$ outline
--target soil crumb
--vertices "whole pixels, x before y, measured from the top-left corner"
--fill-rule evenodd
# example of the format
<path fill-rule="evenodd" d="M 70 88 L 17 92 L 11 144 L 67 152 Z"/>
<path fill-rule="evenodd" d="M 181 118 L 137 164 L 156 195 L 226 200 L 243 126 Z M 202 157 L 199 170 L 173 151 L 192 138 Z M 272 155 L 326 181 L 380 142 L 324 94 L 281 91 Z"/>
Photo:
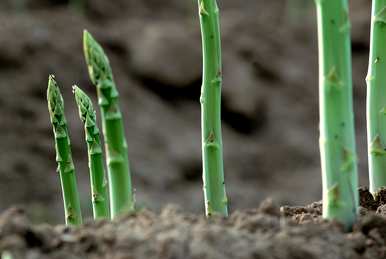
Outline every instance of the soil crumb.
<path fill-rule="evenodd" d="M 339 224 L 323 220 L 321 216 L 322 204 L 318 202 L 302 207 L 276 206 L 272 200 L 265 200 L 258 208 L 242 211 L 236 211 L 227 219 L 217 217 L 208 220 L 201 216 L 186 213 L 174 206 L 167 206 L 159 214 L 146 209 L 130 215 L 125 215 L 112 222 L 105 221 L 89 222 L 78 228 L 62 226 L 38 225 L 31 224 L 22 209 L 11 208 L 0 216 L 0 251 L 9 255 L 14 259 L 23 258 L 35 258 L 76 259 L 93 258 L 130 259 L 134 258 L 143 259 L 161 258 L 166 259 L 221 259 L 227 258 L 276 259 L 379 259 L 386 258 L 386 211 L 382 199 L 370 199 L 371 196 L 367 189 L 361 189 L 361 214 L 352 232 L 346 233 Z"/>

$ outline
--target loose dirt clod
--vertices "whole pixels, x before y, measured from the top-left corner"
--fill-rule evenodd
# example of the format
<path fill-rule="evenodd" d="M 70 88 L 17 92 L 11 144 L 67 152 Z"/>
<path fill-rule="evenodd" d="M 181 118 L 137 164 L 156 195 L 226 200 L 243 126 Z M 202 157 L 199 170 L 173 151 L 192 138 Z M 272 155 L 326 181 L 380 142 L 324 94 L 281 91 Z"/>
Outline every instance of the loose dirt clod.
<path fill-rule="evenodd" d="M 372 195 L 367 187 L 361 187 L 363 188 L 359 188 L 360 200 L 360 206 L 369 210 L 377 210 L 378 206 L 379 206 L 377 201 L 375 200 L 374 199 L 373 195 Z"/>

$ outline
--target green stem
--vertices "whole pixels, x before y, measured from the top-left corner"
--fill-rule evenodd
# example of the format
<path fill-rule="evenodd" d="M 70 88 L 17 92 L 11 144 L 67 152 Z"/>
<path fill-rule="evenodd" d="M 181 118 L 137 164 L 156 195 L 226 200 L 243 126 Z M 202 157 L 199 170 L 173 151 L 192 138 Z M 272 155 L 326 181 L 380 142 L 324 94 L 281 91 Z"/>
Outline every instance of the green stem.
<path fill-rule="evenodd" d="M 225 189 L 223 166 L 222 135 L 221 130 L 221 92 L 222 74 L 221 51 L 220 23 L 219 20 L 219 9 L 215 0 L 198 0 L 202 37 L 203 59 L 203 80 L 201 93 L 202 125 L 202 144 L 203 172 L 204 190 L 206 214 L 208 216 L 215 214 L 226 216 L 228 215 L 228 204 Z"/>
<path fill-rule="evenodd" d="M 73 225 L 79 225 L 82 223 L 82 219 L 79 196 L 74 166 L 72 158 L 69 135 L 68 133 L 67 124 L 64 113 L 64 106 L 63 99 L 53 75 L 49 77 L 47 95 L 48 105 L 51 122 L 53 126 L 53 131 L 55 136 L 56 158 L 61 182 L 64 204 L 65 218 L 66 224 Z"/>
<path fill-rule="evenodd" d="M 80 118 L 84 124 L 85 136 L 87 144 L 90 175 L 93 214 L 95 219 L 105 218 L 109 218 L 107 189 L 107 182 L 105 178 L 102 149 L 99 130 L 96 123 L 96 115 L 91 100 L 81 89 L 76 86 L 73 86 L 73 90 L 78 107 Z"/>
<path fill-rule="evenodd" d="M 105 139 L 107 164 L 108 168 L 111 213 L 112 219 L 123 212 L 133 211 L 135 203 L 133 196 L 129 166 L 127 143 L 124 132 L 124 126 L 121 112 L 119 106 L 119 95 L 114 82 L 111 68 L 107 57 L 102 48 L 86 30 L 84 33 L 84 48 L 85 56 L 91 80 L 97 89 L 98 101 L 101 111 L 103 134 Z"/>
<path fill-rule="evenodd" d="M 324 218 L 337 220 L 350 228 L 356 219 L 359 200 L 357 190 L 358 186 L 354 124 L 352 88 L 350 33 L 350 25 L 347 0 L 316 0 L 319 40 L 319 69 L 320 85 L 319 89 L 320 101 L 320 145 L 323 185 L 323 214 Z"/>
<path fill-rule="evenodd" d="M 372 15 L 371 32 L 370 51 L 368 75 L 366 79 L 367 83 L 367 110 L 368 144 L 369 174 L 370 186 L 370 190 L 373 194 L 382 187 L 386 187 L 386 73 L 386 50 L 385 46 L 386 42 L 386 0 L 373 0 L 372 5 Z"/>

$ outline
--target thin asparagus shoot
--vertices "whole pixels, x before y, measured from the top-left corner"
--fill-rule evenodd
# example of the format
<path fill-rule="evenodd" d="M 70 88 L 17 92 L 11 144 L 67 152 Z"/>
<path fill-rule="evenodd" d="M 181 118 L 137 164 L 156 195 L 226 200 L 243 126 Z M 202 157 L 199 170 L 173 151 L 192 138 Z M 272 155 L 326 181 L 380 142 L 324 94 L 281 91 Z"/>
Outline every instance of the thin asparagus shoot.
<path fill-rule="evenodd" d="M 100 133 L 96 121 L 96 114 L 90 98 L 78 87 L 74 85 L 73 90 L 78 108 L 81 121 L 84 123 L 85 138 L 87 143 L 89 167 L 90 175 L 91 189 L 93 212 L 94 219 L 109 218 L 107 183 L 105 175 L 102 146 L 100 139 Z"/>
<path fill-rule="evenodd" d="M 206 214 L 208 217 L 214 214 L 228 216 L 228 202 L 225 189 L 223 162 L 222 137 L 221 126 L 221 95 L 222 73 L 221 48 L 220 26 L 219 9 L 216 0 L 198 0 L 202 39 L 203 59 L 203 78 L 200 102 L 201 102 L 202 144 L 203 174 L 205 204 Z"/>
<path fill-rule="evenodd" d="M 320 84 L 319 88 L 320 108 L 320 146 L 323 186 L 323 214 L 324 218 L 336 220 L 344 224 L 349 229 L 356 219 L 359 200 L 357 191 L 358 183 L 354 126 L 351 61 L 350 32 L 350 25 L 347 0 L 316 0 L 318 23 L 319 47 L 319 76 Z"/>
<path fill-rule="evenodd" d="M 135 203 L 133 197 L 133 193 L 131 183 L 131 177 L 129 167 L 128 152 L 127 143 L 124 132 L 124 126 L 121 112 L 119 106 L 119 95 L 114 82 L 112 72 L 109 61 L 102 48 L 88 32 L 84 30 L 84 52 L 86 61 L 88 68 L 90 79 L 97 89 L 98 101 L 101 112 L 102 122 L 102 127 L 106 148 L 106 154 L 109 182 L 111 215 L 113 219 L 122 212 L 133 211 Z"/>
<path fill-rule="evenodd" d="M 53 75 L 49 76 L 47 95 L 48 108 L 55 138 L 56 158 L 58 165 L 58 171 L 60 176 L 64 205 L 65 219 L 66 225 L 80 225 L 82 222 L 81 210 L 74 165 L 72 158 L 70 142 L 64 111 L 64 104 L 63 99 L 57 84 Z"/>
<path fill-rule="evenodd" d="M 370 52 L 368 74 L 366 79 L 367 83 L 367 122 L 368 144 L 369 173 L 370 191 L 374 194 L 382 187 L 386 187 L 386 73 L 386 50 L 385 46 L 386 42 L 386 0 L 373 0 L 372 5 L 371 37 L 370 42 Z"/>

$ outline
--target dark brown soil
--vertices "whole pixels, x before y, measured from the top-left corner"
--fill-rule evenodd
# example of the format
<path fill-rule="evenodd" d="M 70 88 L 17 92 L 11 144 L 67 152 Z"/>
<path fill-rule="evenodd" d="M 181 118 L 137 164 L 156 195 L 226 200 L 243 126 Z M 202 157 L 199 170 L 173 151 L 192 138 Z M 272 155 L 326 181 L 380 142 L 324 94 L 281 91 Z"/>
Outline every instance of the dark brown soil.
<path fill-rule="evenodd" d="M 228 219 L 216 218 L 208 220 L 203 217 L 189 214 L 175 207 L 166 207 L 159 214 L 146 210 L 130 215 L 124 216 L 111 223 L 106 221 L 90 222 L 79 228 L 72 228 L 61 226 L 31 225 L 21 209 L 10 209 L 0 217 L 0 250 L 13 255 L 12 259 L 25 258 L 82 259 L 86 258 L 133 259 L 150 259 L 154 258 L 167 259 L 227 259 L 264 259 L 379 259 L 386 258 L 386 211 L 382 208 L 383 202 L 371 200 L 364 202 L 370 194 L 364 188 L 361 192 L 362 200 L 361 215 L 352 232 L 345 233 L 339 224 L 321 219 L 321 203 L 317 202 L 305 207 L 278 207 L 269 200 L 264 201 L 257 209 L 234 212 Z M 382 197 L 386 197 L 383 192 Z"/>

